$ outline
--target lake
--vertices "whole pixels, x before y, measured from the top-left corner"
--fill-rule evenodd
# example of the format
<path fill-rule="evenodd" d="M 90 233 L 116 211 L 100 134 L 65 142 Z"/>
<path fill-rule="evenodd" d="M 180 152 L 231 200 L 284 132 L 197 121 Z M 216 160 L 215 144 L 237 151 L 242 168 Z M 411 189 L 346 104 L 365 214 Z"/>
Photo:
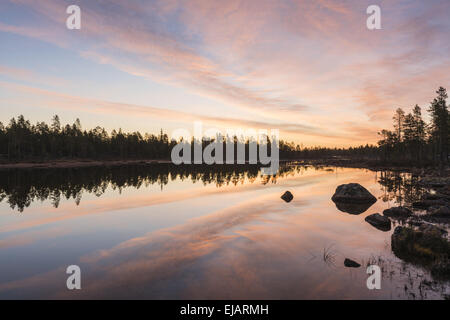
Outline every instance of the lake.
<path fill-rule="evenodd" d="M 0 170 L 0 299 L 254 299 L 440 299 L 449 294 L 450 283 L 433 279 L 427 270 L 402 261 L 393 254 L 391 248 L 391 235 L 395 226 L 389 231 L 378 230 L 364 220 L 367 215 L 414 200 L 423 190 L 415 186 L 413 175 L 392 172 L 376 172 L 364 169 L 304 166 L 294 164 L 283 164 L 277 176 L 262 176 L 256 166 L 176 166 L 169 164 L 69 169 L 23 170 Z M 339 184 L 359 182 L 379 200 L 360 214 L 343 212 L 330 199 Z M 382 270 L 381 290 L 368 290 L 366 267 L 371 264 L 377 264 Z M 66 268 L 77 264 L 81 269 L 81 290 L 68 290 Z M 363 265 L 358 268 L 349 268 L 343 265 L 346 257 Z M 295 198 L 288 204 L 279 197 L 288 189 Z"/>

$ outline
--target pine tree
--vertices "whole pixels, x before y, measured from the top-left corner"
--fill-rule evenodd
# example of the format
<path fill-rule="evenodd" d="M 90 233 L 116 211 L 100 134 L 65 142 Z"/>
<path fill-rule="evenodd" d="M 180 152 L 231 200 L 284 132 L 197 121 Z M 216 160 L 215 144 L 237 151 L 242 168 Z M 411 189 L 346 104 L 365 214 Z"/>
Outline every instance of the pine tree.
<path fill-rule="evenodd" d="M 404 119 L 403 128 L 403 141 L 406 148 L 411 156 L 414 154 L 415 150 L 416 141 L 415 140 L 415 129 L 416 125 L 415 123 L 415 119 L 412 113 L 408 113 L 405 117 Z"/>
<path fill-rule="evenodd" d="M 446 100 L 448 97 L 446 91 L 442 86 L 436 92 L 438 95 L 433 101 L 428 111 L 430 112 L 431 119 L 430 134 L 434 149 L 434 153 L 435 157 L 441 164 L 448 161 L 448 146 L 449 132 L 448 128 L 449 124 L 449 119 L 448 108 L 446 104 Z"/>
<path fill-rule="evenodd" d="M 414 152 L 416 155 L 416 160 L 422 163 L 423 156 L 424 146 L 426 142 L 426 125 L 422 117 L 421 108 L 416 104 L 413 109 L 414 125 L 413 139 L 414 147 Z"/>
<path fill-rule="evenodd" d="M 51 128 L 54 134 L 55 133 L 59 133 L 61 131 L 61 127 L 60 120 L 58 115 L 55 115 L 52 119 L 52 123 Z"/>
<path fill-rule="evenodd" d="M 415 126 L 414 131 L 414 140 L 415 140 L 421 143 L 425 143 L 426 135 L 426 125 L 423 119 L 422 118 L 421 108 L 416 104 L 414 108 L 413 109 L 414 122 Z"/>

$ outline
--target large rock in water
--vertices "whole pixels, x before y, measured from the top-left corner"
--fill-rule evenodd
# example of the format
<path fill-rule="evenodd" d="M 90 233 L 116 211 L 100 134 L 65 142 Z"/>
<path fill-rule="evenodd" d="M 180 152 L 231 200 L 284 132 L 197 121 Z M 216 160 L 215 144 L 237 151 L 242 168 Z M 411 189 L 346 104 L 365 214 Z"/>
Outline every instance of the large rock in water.
<path fill-rule="evenodd" d="M 338 186 L 332 198 L 333 202 L 350 203 L 357 204 L 368 203 L 372 204 L 378 200 L 364 187 L 357 183 L 351 183 L 349 184 L 345 184 Z"/>
<path fill-rule="evenodd" d="M 440 258 L 450 256 L 450 242 L 443 236 L 446 231 L 432 225 L 428 224 L 415 229 L 401 226 L 397 226 L 394 231 L 391 238 L 391 244 L 392 250 L 396 256 L 405 261 L 419 263 L 428 263 Z"/>
<path fill-rule="evenodd" d="M 431 270 L 431 275 L 436 278 L 450 279 L 450 251 L 450 243 L 445 236 L 446 231 L 436 226 L 425 223 L 418 228 L 420 229 L 400 226 L 396 227 L 392 235 L 391 242 L 392 251 L 396 256 L 404 261 L 420 265 Z"/>
<path fill-rule="evenodd" d="M 377 213 L 365 217 L 365 221 L 367 222 L 376 228 L 382 231 L 389 231 L 391 228 L 391 223 L 390 219 Z"/>

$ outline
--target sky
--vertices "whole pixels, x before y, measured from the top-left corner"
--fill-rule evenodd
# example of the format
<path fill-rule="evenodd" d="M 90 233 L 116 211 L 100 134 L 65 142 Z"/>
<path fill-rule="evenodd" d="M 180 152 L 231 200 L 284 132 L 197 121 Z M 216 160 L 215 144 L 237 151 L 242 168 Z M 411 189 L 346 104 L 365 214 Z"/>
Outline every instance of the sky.
<path fill-rule="evenodd" d="M 345 147 L 377 142 L 380 129 L 391 127 L 393 111 L 399 106 L 408 112 L 415 104 L 421 105 L 424 114 L 440 85 L 450 89 L 450 1 L 446 0 L 346 0 L 150 0 L 41 0 L 0 0 L 0 121 L 7 124 L 11 118 L 22 114 L 32 122 L 43 121 L 49 122 L 54 114 L 59 114 L 62 123 L 73 123 L 78 117 L 86 130 L 99 125 L 109 130 L 121 128 L 125 131 L 158 132 L 161 128 L 170 133 L 179 128 L 193 131 L 194 121 L 202 121 L 204 128 L 233 129 L 280 129 L 280 139 L 291 140 L 304 146 L 330 146 Z M 81 8 L 81 30 L 68 30 L 66 8 L 73 3 Z M 381 8 L 381 30 L 369 30 L 366 25 L 368 6 L 376 4 Z"/>

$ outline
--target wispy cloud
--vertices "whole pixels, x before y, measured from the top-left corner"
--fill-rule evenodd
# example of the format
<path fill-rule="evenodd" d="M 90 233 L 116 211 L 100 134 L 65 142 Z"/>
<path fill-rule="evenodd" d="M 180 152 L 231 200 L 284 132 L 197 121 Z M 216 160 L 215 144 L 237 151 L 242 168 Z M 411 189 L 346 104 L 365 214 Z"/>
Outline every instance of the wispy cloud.
<path fill-rule="evenodd" d="M 29 86 L 0 81 L 0 86 L 9 90 L 16 90 L 26 94 L 38 97 L 45 98 L 45 105 L 56 110 L 76 110 L 93 114 L 114 114 L 122 116 L 145 117 L 154 120 L 162 120 L 189 123 L 196 121 L 202 121 L 209 126 L 217 126 L 220 128 L 239 128 L 272 129 L 284 127 L 283 131 L 287 133 L 301 133 L 307 135 L 323 137 L 335 137 L 335 133 L 329 133 L 316 127 L 297 123 L 272 123 L 231 118 L 217 117 L 201 115 L 155 107 L 113 102 L 70 95 Z"/>
<path fill-rule="evenodd" d="M 370 31 L 366 28 L 366 9 L 371 1 L 271 1 L 267 0 L 193 1 L 170 0 L 132 1 L 105 0 L 100 3 L 83 0 L 79 1 L 83 14 L 83 28 L 76 36 L 64 29 L 66 1 L 49 0 L 42 3 L 29 0 L 15 0 L 9 2 L 38 14 L 39 19 L 26 25 L 0 22 L 0 31 L 18 34 L 46 41 L 76 52 L 83 58 L 118 69 L 131 75 L 185 89 L 195 94 L 245 112 L 247 116 L 242 122 L 260 125 L 264 123 L 279 125 L 298 138 L 305 134 L 314 135 L 318 144 L 322 143 L 320 132 L 346 144 L 354 133 L 356 123 L 372 132 L 364 135 L 371 143 L 377 139 L 376 128 L 389 125 L 392 111 L 399 106 L 407 108 L 417 103 L 421 105 L 427 104 L 439 85 L 447 86 L 450 81 L 448 70 L 450 63 L 449 44 L 446 40 L 450 27 L 446 14 L 450 6 L 449 1 L 435 0 L 425 4 L 420 1 L 403 2 L 382 1 L 382 30 Z M 249 119 L 248 114 L 256 114 L 258 120 Z M 207 109 L 201 116 L 208 118 Z M 229 120 L 216 118 L 216 122 Z"/>

